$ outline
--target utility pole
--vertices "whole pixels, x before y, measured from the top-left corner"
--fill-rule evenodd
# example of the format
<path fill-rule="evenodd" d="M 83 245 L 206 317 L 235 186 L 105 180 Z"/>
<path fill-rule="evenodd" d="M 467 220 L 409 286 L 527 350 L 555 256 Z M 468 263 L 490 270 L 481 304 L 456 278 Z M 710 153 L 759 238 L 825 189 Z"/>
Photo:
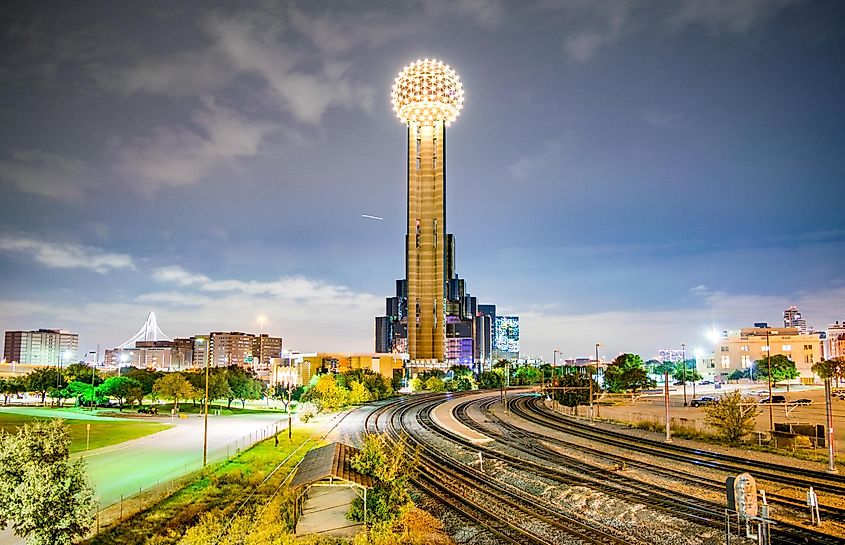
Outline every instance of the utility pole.
<path fill-rule="evenodd" d="M 594 366 L 590 365 L 589 374 L 589 403 L 590 421 L 593 422 L 594 420 L 593 393 L 593 367 Z M 595 365 L 597 369 L 599 363 L 599 350 L 600 344 L 596 342 L 595 346 L 596 360 Z"/>
<path fill-rule="evenodd" d="M 683 361 L 682 369 L 682 381 L 683 385 L 684 405 L 685 407 L 688 406 L 686 384 L 686 366 L 685 349 L 685 345 L 686 344 L 682 343 L 682 363 Z"/>
<path fill-rule="evenodd" d="M 771 355 L 770 338 L 769 340 L 770 331 L 767 327 L 766 332 L 767 364 L 768 399 L 769 411 L 769 430 L 774 432 L 773 417 L 772 388 L 771 363 L 770 359 Z"/>
<path fill-rule="evenodd" d="M 829 464 L 828 473 L 834 474 L 838 473 L 835 463 L 836 450 L 833 423 L 831 389 L 831 379 L 827 378 L 825 381 L 825 393 L 826 411 L 828 434 L 827 441 L 828 439 Z"/>
<path fill-rule="evenodd" d="M 203 467 L 205 467 L 207 463 L 208 437 L 208 422 L 209 400 L 209 363 L 208 358 L 206 358 L 205 373 L 205 380 L 204 421 L 203 451 Z"/>
<path fill-rule="evenodd" d="M 664 398 L 665 420 L 665 443 L 672 443 L 670 425 L 669 400 L 669 374 L 668 370 L 664 370 Z"/>
<path fill-rule="evenodd" d="M 503 392 L 504 394 L 504 406 L 505 414 L 508 414 L 507 397 L 507 389 L 509 386 L 510 362 L 509 360 L 506 360 L 506 364 L 505 387 Z"/>

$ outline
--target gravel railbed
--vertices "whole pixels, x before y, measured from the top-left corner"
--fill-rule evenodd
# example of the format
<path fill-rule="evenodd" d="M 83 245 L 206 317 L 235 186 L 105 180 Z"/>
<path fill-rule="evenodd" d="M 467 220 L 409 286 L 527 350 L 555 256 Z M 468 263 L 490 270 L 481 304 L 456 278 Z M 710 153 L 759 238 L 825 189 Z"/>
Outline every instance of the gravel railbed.
<path fill-rule="evenodd" d="M 562 451 L 571 455 L 581 446 L 600 449 L 635 460 L 665 468 L 685 471 L 692 475 L 699 475 L 704 478 L 722 481 L 728 476 L 728 472 L 651 457 L 643 453 L 630 452 L 615 446 L 599 443 L 561 431 L 553 430 L 504 412 L 498 403 L 491 407 L 494 416 L 510 424 L 531 432 L 571 444 L 573 448 Z M 720 503 L 724 502 L 724 494 L 667 477 L 663 477 L 630 467 L 626 472 L 639 480 L 686 494 Z M 810 516 L 807 511 L 794 509 L 787 506 L 772 506 L 771 517 L 794 524 L 806 524 Z M 806 491 L 795 487 L 759 479 L 758 488 L 802 501 L 806 500 Z M 717 448 L 709 443 L 676 440 L 676 444 L 744 457 L 749 451 L 724 447 Z M 654 433 L 596 421 L 596 427 L 613 431 L 623 431 L 633 437 L 642 437 L 654 440 Z M 480 410 L 477 403 L 467 409 L 468 416 L 493 430 L 504 431 L 496 427 L 496 420 Z M 845 537 L 845 522 L 823 520 L 818 530 L 826 534 Z M 820 500 L 827 505 L 845 507 L 845 498 L 832 494 L 819 493 Z M 772 462 L 782 464 L 791 463 L 793 459 L 775 455 L 767 455 Z M 582 452 L 585 462 L 594 464 L 601 458 Z M 809 463 L 808 469 L 818 470 L 818 464 Z"/>
<path fill-rule="evenodd" d="M 692 523 L 647 506 L 615 498 L 607 494 L 582 486 L 571 486 L 538 476 L 528 471 L 514 468 L 503 462 L 494 460 L 484 460 L 484 472 L 492 479 L 519 489 L 535 497 L 537 501 L 575 519 L 596 524 L 608 532 L 643 543 L 663 545 L 721 545 L 724 541 L 724 535 L 722 531 Z M 414 421 L 412 428 L 419 439 L 436 450 L 460 462 L 478 468 L 478 457 L 476 453 L 423 429 Z M 514 451 L 509 454 L 525 457 L 524 453 Z M 572 471 L 573 479 L 577 478 L 577 471 Z M 506 447 L 500 447 L 504 453 Z"/>

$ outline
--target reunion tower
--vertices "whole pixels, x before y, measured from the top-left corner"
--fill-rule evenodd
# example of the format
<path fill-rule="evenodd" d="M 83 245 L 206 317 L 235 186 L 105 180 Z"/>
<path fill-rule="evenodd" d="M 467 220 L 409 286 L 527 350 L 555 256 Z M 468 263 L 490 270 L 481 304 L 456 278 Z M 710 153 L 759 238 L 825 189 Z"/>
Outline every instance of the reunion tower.
<path fill-rule="evenodd" d="M 426 59 L 417 61 L 405 67 L 395 79 L 391 95 L 393 107 L 400 120 L 407 126 L 407 185 L 408 191 L 406 253 L 407 308 L 407 341 L 410 360 L 424 360 L 445 361 L 446 328 L 445 293 L 446 276 L 444 251 L 447 246 L 445 224 L 445 147 L 446 127 L 458 117 L 463 105 L 462 84 L 456 72 L 438 60 Z"/>

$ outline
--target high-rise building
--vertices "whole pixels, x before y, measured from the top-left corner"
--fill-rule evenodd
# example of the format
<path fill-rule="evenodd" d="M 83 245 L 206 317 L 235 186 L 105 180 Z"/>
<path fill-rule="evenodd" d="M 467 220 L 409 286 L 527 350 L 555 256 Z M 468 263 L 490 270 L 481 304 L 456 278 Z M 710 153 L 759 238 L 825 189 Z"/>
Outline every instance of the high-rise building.
<path fill-rule="evenodd" d="M 57 329 L 40 329 L 32 331 L 6 331 L 4 342 L 4 359 L 8 362 L 13 362 L 25 364 L 50 366 L 51 365 L 63 365 L 78 361 L 78 335 L 65 330 Z"/>
<path fill-rule="evenodd" d="M 252 364 L 253 358 L 253 342 L 254 336 L 250 334 L 239 332 L 212 332 L 209 336 L 209 350 L 210 366 L 223 367 L 234 365 L 245 365 Z"/>
<path fill-rule="evenodd" d="M 519 330 L 519 316 L 497 316 L 495 324 L 494 353 L 494 357 L 498 357 L 510 359 L 518 358 L 520 349 L 519 344 L 520 335 Z"/>
<path fill-rule="evenodd" d="M 798 328 L 801 333 L 804 334 L 808 333 L 806 322 L 801 313 L 795 305 L 793 305 L 784 310 L 783 316 L 784 322 L 784 327 L 794 328 Z"/>

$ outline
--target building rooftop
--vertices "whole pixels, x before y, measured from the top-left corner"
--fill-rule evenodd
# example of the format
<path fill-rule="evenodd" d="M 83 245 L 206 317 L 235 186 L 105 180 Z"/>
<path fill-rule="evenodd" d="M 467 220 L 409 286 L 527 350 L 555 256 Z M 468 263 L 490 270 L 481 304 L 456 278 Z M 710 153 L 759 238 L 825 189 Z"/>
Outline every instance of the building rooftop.
<path fill-rule="evenodd" d="M 320 481 L 329 480 L 336 480 L 348 482 L 366 488 L 373 488 L 373 479 L 356 471 L 351 466 L 351 459 L 361 451 L 345 444 L 336 442 L 325 446 L 313 449 L 306 454 L 299 466 L 290 486 L 292 490 L 311 485 Z"/>

